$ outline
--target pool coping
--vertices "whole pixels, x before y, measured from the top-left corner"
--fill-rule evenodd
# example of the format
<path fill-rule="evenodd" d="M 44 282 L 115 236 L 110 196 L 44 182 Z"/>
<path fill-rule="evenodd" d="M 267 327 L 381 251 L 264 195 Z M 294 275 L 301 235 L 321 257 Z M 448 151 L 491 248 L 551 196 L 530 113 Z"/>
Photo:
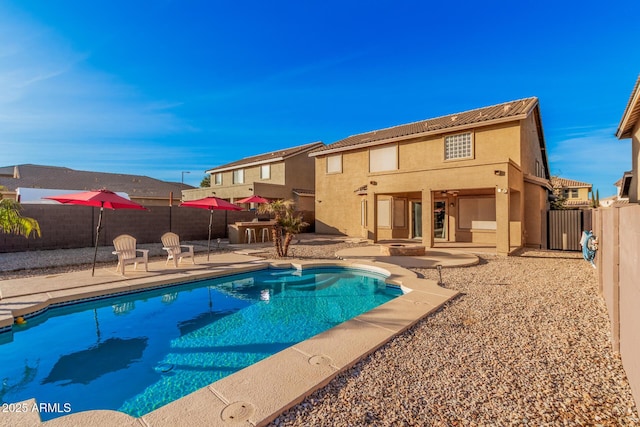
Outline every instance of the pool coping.
<path fill-rule="evenodd" d="M 58 426 L 85 425 L 162 426 L 178 425 L 188 419 L 190 425 L 224 426 L 241 425 L 261 426 L 268 423 L 318 389 L 399 334 L 438 309 L 448 301 L 457 296 L 459 292 L 439 287 L 435 281 L 420 278 L 413 272 L 397 265 L 375 261 L 359 260 L 262 260 L 232 265 L 220 269 L 190 270 L 188 275 L 176 273 L 161 277 L 139 277 L 112 283 L 73 288 L 28 296 L 29 302 L 17 302 L 11 307 L 4 303 L 0 317 L 0 327 L 6 326 L 9 309 L 12 324 L 15 316 L 25 316 L 53 305 L 85 298 L 95 298 L 119 292 L 133 292 L 194 281 L 265 269 L 329 267 L 335 266 L 361 269 L 385 274 L 387 284 L 401 287 L 405 293 L 397 298 L 339 325 L 295 345 L 138 418 L 117 411 L 107 410 L 86 411 L 63 416 L 42 423 L 37 412 L 29 414 L 11 414 L 0 418 L 0 425 L 20 425 L 29 419 L 29 425 Z M 31 399 L 23 403 L 31 407 L 37 402 Z"/>

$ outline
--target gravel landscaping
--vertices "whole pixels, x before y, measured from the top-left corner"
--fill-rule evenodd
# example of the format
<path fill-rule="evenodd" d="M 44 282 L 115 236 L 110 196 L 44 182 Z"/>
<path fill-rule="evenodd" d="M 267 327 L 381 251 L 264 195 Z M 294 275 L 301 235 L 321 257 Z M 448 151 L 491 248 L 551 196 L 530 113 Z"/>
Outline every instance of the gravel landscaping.
<path fill-rule="evenodd" d="M 566 426 L 640 426 L 638 414 L 619 356 L 613 352 L 610 342 L 608 317 L 603 299 L 598 294 L 596 272 L 578 253 L 525 250 L 519 256 L 503 257 L 480 254 L 481 263 L 474 267 L 442 269 L 444 286 L 461 292 L 460 296 L 339 375 L 327 385 L 273 421 L 271 426 L 483 426 L 487 425 Z M 319 238 L 294 242 L 293 255 L 302 258 L 335 258 L 335 251 L 364 243 Z M 10 254 L 0 254 L 2 279 L 92 267 L 88 264 L 55 267 L 39 264 L 39 268 L 11 268 Z M 438 280 L 437 271 L 429 269 L 412 269 L 427 279 Z M 261 256 L 273 256 L 273 251 L 268 248 Z M 232 250 L 224 247 L 217 251 Z"/>
<path fill-rule="evenodd" d="M 577 254 L 539 251 L 524 251 L 521 256 L 501 257 L 481 255 L 481 264 L 475 267 L 443 269 L 445 287 L 461 291 L 462 295 L 435 314 L 423 320 L 366 358 L 274 421 L 271 426 L 427 426 L 543 425 L 640 426 L 638 414 L 619 356 L 614 353 L 610 344 L 608 319 L 604 302 L 598 294 L 595 270 Z M 413 269 L 426 278 L 439 280 L 435 270 Z"/>

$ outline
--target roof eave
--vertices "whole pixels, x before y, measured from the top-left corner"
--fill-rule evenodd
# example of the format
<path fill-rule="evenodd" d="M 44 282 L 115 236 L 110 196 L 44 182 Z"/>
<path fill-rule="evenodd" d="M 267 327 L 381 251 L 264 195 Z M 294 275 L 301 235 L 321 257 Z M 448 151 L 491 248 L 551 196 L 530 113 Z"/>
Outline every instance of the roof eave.
<path fill-rule="evenodd" d="M 235 170 L 244 168 L 254 166 L 283 161 L 285 160 L 285 157 L 280 156 L 280 157 L 268 159 L 247 163 L 237 165 L 229 167 L 216 168 L 204 171 L 206 174 L 210 174 L 215 173 Z"/>
<path fill-rule="evenodd" d="M 320 146 L 324 145 L 320 140 L 319 142 L 307 144 L 308 146 L 307 148 L 299 150 L 284 156 L 280 156 L 246 163 L 239 164 L 235 164 L 234 166 L 215 168 L 210 169 L 205 171 L 206 174 L 209 174 L 234 170 L 241 169 L 247 167 L 255 166 L 265 164 L 279 162 L 305 153 L 316 149 Z M 263 155 L 267 155 L 271 153 L 266 153 Z"/>
<path fill-rule="evenodd" d="M 619 139 L 626 139 L 631 137 L 634 128 L 640 116 L 640 75 L 638 78 L 633 89 L 626 107 L 616 132 L 616 137 Z"/>
<path fill-rule="evenodd" d="M 355 150 L 385 144 L 404 141 L 426 136 L 450 133 L 465 130 L 482 127 L 489 125 L 505 123 L 522 120 L 526 118 L 530 113 L 531 109 L 525 113 L 514 116 L 491 120 L 484 122 L 475 122 L 469 124 L 440 129 L 406 135 L 398 137 L 390 138 L 358 144 L 313 152 L 309 153 L 309 157 L 315 157 L 323 155 Z"/>

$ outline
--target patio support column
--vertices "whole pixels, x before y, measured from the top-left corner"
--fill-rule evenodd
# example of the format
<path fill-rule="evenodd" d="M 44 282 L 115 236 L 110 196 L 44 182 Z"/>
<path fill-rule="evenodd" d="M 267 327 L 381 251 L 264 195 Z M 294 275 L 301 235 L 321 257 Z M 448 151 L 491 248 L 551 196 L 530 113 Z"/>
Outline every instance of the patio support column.
<path fill-rule="evenodd" d="M 508 255 L 510 251 L 510 217 L 509 212 L 511 191 L 505 191 L 504 189 L 496 188 L 495 198 L 496 208 L 496 251 L 498 255 Z"/>
<path fill-rule="evenodd" d="M 433 217 L 433 195 L 431 189 L 422 189 L 422 244 L 427 248 L 433 248 L 434 244 Z"/>

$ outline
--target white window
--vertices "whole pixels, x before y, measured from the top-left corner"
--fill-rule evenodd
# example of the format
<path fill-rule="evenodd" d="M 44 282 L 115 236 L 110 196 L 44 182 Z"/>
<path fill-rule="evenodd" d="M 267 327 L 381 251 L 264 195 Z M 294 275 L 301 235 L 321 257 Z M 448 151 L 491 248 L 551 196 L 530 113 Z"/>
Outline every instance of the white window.
<path fill-rule="evenodd" d="M 572 189 L 563 189 L 563 194 L 566 199 L 570 198 L 577 199 L 579 196 L 578 189 L 574 188 Z"/>
<path fill-rule="evenodd" d="M 342 173 L 342 156 L 343 155 L 339 154 L 338 155 L 334 155 L 330 156 L 327 157 L 327 173 Z"/>
<path fill-rule="evenodd" d="M 473 154 L 472 133 L 466 133 L 464 134 L 453 135 L 445 137 L 445 160 L 473 158 Z"/>
<path fill-rule="evenodd" d="M 460 198 L 458 201 L 459 225 L 459 229 L 492 230 L 496 230 L 496 215 L 495 198 L 489 197 L 484 198 Z"/>
<path fill-rule="evenodd" d="M 240 170 L 234 170 L 233 173 L 233 183 L 236 184 L 240 184 L 244 183 L 244 170 L 242 169 L 238 169 Z"/>
<path fill-rule="evenodd" d="M 380 227 L 391 228 L 391 199 L 383 199 L 377 201 L 377 226 Z"/>
<path fill-rule="evenodd" d="M 265 164 L 267 165 L 262 165 L 260 168 L 260 175 L 261 179 L 265 180 L 270 179 L 270 164 Z"/>
<path fill-rule="evenodd" d="M 370 172 L 378 172 L 396 170 L 398 169 L 397 154 L 397 145 L 388 146 L 379 148 L 373 148 L 369 150 L 370 167 L 369 168 Z"/>
<path fill-rule="evenodd" d="M 222 185 L 222 173 L 218 173 L 214 174 L 214 179 L 215 185 Z"/>

